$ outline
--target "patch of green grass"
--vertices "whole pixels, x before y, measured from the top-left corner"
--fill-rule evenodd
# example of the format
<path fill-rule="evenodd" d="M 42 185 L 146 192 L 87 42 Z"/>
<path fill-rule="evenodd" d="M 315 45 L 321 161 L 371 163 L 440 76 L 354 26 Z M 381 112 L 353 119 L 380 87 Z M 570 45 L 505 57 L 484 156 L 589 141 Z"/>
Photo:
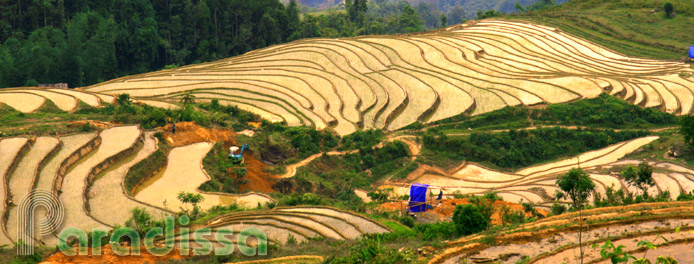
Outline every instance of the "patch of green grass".
<path fill-rule="evenodd" d="M 454 134 L 458 133 L 467 134 L 478 131 L 500 130 L 524 128 L 533 126 L 553 126 L 557 125 L 568 126 L 577 126 L 597 128 L 626 129 L 641 129 L 665 127 L 679 125 L 677 116 L 659 111 L 651 108 L 643 108 L 607 94 L 603 94 L 598 97 L 561 104 L 552 104 L 538 108 L 532 108 L 521 106 L 511 106 L 491 112 L 476 116 L 460 115 L 434 122 L 431 126 L 445 134 Z"/>
<path fill-rule="evenodd" d="M 507 18 L 531 21 L 541 24 L 556 27 L 563 31 L 575 36 L 583 38 L 625 55 L 657 59 L 678 60 L 687 56 L 687 47 L 694 43 L 694 34 L 691 34 L 691 26 L 694 22 L 694 1 L 671 1 L 675 8 L 675 17 L 667 18 L 663 9 L 664 1 L 649 1 L 623 0 L 611 1 L 587 0 L 585 1 L 570 1 L 564 4 L 543 11 L 524 14 L 506 16 Z"/>
<path fill-rule="evenodd" d="M 427 132 L 423 139 L 423 162 L 428 162 L 438 166 L 445 167 L 462 160 L 493 164 L 493 167 L 511 170 L 529 166 L 606 147 L 613 144 L 649 135 L 649 131 L 642 131 L 628 130 L 620 131 L 593 129 L 571 129 L 551 127 L 532 130 L 526 130 L 491 133 L 474 133 L 467 137 L 449 137 L 442 133 L 434 131 Z"/>
<path fill-rule="evenodd" d="M 161 139 L 158 144 L 158 149 L 153 153 L 130 168 L 125 176 L 124 181 L 125 190 L 132 196 L 132 191 L 137 185 L 141 184 L 150 177 L 154 176 L 157 171 L 164 168 L 166 166 L 168 153 L 171 148 Z"/>

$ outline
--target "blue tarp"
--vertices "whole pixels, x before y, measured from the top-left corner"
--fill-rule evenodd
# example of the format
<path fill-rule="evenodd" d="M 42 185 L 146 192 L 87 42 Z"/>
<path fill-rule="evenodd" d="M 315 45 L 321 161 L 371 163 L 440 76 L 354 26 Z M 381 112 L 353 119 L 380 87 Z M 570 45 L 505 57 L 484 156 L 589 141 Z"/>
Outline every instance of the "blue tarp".
<path fill-rule="evenodd" d="M 409 210 L 412 212 L 422 212 L 426 211 L 427 207 L 425 203 L 426 203 L 426 197 L 428 190 L 429 185 L 421 184 L 415 184 L 417 183 L 411 185 L 410 189 L 410 193 Z"/>
<path fill-rule="evenodd" d="M 694 46 L 690 46 L 689 53 L 689 57 L 692 59 L 694 59 Z"/>

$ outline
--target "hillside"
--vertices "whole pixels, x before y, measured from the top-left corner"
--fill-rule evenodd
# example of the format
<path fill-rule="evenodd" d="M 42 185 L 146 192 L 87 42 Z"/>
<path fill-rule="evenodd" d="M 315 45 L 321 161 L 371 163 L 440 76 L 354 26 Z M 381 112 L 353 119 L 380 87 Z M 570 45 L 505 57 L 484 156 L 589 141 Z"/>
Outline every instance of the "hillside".
<path fill-rule="evenodd" d="M 477 115 L 510 106 L 560 103 L 595 97 L 606 92 L 638 105 L 676 114 L 690 114 L 694 105 L 693 81 L 694 69 L 683 63 L 626 57 L 551 27 L 506 20 L 484 20 L 422 34 L 394 36 L 373 36 L 337 39 L 308 39 L 274 46 L 228 59 L 117 79 L 84 88 L 88 91 L 115 95 L 127 93 L 136 98 L 172 102 L 190 94 L 199 100 L 219 99 L 222 104 L 234 105 L 275 122 L 285 122 L 291 126 L 309 125 L 320 129 L 331 127 L 340 135 L 348 135 L 361 128 L 396 130 L 416 122 L 427 123 L 463 114 Z"/>
<path fill-rule="evenodd" d="M 280 0 L 254 1 L 230 0 L 189 2 L 118 0 L 105 9 L 92 12 L 91 7 L 49 1 L 44 6 L 69 6 L 66 16 L 58 19 L 59 10 L 44 10 L 44 25 L 0 17 L 0 30 L 7 21 L 21 21 L 8 27 L 12 34 L 0 47 L 0 86 L 5 76 L 20 79 L 50 74 L 33 70 L 18 76 L 20 69 L 49 68 L 56 76 L 81 76 L 92 65 L 131 60 L 134 75 L 94 74 L 79 88 L 36 87 L 30 84 L 0 90 L 0 263 L 337 263 L 341 264 L 462 263 L 603 263 L 620 258 L 639 263 L 688 263 L 693 259 L 694 225 L 694 65 L 680 60 L 680 48 L 690 40 L 686 26 L 694 15 L 694 3 L 678 3 L 672 18 L 666 18 L 658 2 L 623 0 L 573 0 L 561 6 L 520 14 L 482 13 L 486 18 L 448 26 L 428 22 L 418 21 L 417 14 L 427 4 L 444 9 L 457 2 L 473 8 L 508 8 L 512 1 L 414 0 L 397 8 L 391 0 L 371 0 L 372 5 L 389 2 L 379 10 L 324 11 L 300 17 L 297 5 L 285 9 Z M 108 13 L 128 14 L 131 2 L 147 7 L 149 26 L 133 26 L 134 31 L 160 34 L 154 43 L 134 35 L 165 59 L 149 58 L 121 41 L 133 37 L 120 27 L 141 21 L 136 11 L 131 22 Z M 25 207 L 44 217 L 36 230 L 26 230 Z M 115 49 L 106 61 L 91 52 L 103 45 Z M 15 62 L 15 58 L 54 47 L 53 53 Z M 100 33 L 81 39 L 82 30 L 93 27 Z M 32 4 L 24 19 L 41 17 Z M 52 32 L 54 43 L 44 43 L 42 32 Z M 189 33 L 186 38 L 164 40 L 165 36 Z M 61 63 L 31 64 L 54 57 Z M 318 6 L 339 1 L 303 1 Z M 7 10 L 22 10 L 20 2 L 12 3 Z M 199 56 L 209 44 L 211 56 Z M 122 75 L 104 82 L 100 76 Z M 246 10 L 238 22 L 234 12 Z M 107 37 L 117 27 L 118 38 Z M 83 66 L 72 71 L 70 61 Z M 183 58 L 181 66 L 168 63 Z"/>
<path fill-rule="evenodd" d="M 477 11 L 495 10 L 499 12 L 509 14 L 518 12 L 515 6 L 517 2 L 522 6 L 526 7 L 543 0 L 372 0 L 376 5 L 386 2 L 395 2 L 404 1 L 409 3 L 413 6 L 417 6 L 421 3 L 431 6 L 437 11 L 447 13 L 457 6 L 462 7 L 465 12 L 465 17 L 471 19 L 475 17 Z M 297 2 L 303 5 L 311 8 L 322 9 L 330 8 L 339 6 L 345 0 L 298 0 Z M 568 0 L 559 0 L 554 3 L 561 4 Z M 290 0 L 283 0 L 287 4 Z"/>
<path fill-rule="evenodd" d="M 663 1 L 636 1 L 620 0 L 618 1 L 571 1 L 559 6 L 554 7 L 549 10 L 511 16 L 511 18 L 531 21 L 559 28 L 566 32 L 604 46 L 615 51 L 632 56 L 636 56 L 656 59 L 679 60 L 687 56 L 688 47 L 694 44 L 694 34 L 691 34 L 691 26 L 694 22 L 694 1 L 671 1 L 674 6 L 674 14 L 673 18 L 667 18 L 663 8 Z"/>

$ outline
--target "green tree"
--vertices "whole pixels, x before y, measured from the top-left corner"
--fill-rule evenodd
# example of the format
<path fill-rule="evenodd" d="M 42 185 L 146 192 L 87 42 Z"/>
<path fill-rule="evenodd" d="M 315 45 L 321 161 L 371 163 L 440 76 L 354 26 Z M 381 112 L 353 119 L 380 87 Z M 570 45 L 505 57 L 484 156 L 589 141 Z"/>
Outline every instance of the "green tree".
<path fill-rule="evenodd" d="M 298 4 L 295 0 L 290 0 L 289 4 L 287 8 L 287 15 L 288 19 L 287 28 L 287 36 L 284 38 L 287 38 L 296 32 L 299 28 L 300 22 L 300 12 Z"/>
<path fill-rule="evenodd" d="M 655 185 L 653 177 L 652 178 L 653 167 L 644 161 L 639 164 L 637 169 L 633 166 L 628 166 L 625 170 L 621 172 L 621 176 L 624 178 L 627 183 L 638 188 L 642 191 L 642 195 L 646 196 L 649 185 L 651 187 Z"/>
<path fill-rule="evenodd" d="M 197 205 L 201 202 L 204 201 L 204 197 L 198 193 L 189 193 L 182 191 L 177 194 L 177 199 L 186 206 L 181 208 L 181 212 L 182 211 L 192 219 L 196 219 L 200 212 L 200 207 Z M 193 211 L 189 210 L 188 204 L 193 205 Z"/>
<path fill-rule="evenodd" d="M 579 211 L 579 228 L 578 237 L 581 263 L 583 263 L 584 249 L 582 243 L 582 226 L 583 222 L 582 217 L 582 209 L 587 200 L 594 191 L 595 187 L 595 183 L 590 178 L 586 172 L 579 168 L 573 168 L 566 174 L 558 177 L 556 181 L 557 185 L 559 186 L 561 191 L 557 193 L 557 200 L 563 197 L 567 197 L 571 200 L 573 208 Z"/>
<path fill-rule="evenodd" d="M 423 22 L 425 27 L 431 29 L 438 28 L 440 24 L 440 16 L 438 15 L 438 11 L 434 5 L 421 2 L 415 7 L 415 10 L 420 17 Z"/>
<path fill-rule="evenodd" d="M 500 13 L 495 10 L 491 9 L 492 10 L 487 10 L 486 12 L 482 11 L 478 11 L 476 15 L 477 15 L 477 19 L 480 20 L 482 19 L 495 17 L 501 15 L 501 13 Z"/>
<path fill-rule="evenodd" d="M 438 27 L 442 28 L 448 26 L 448 19 L 446 15 L 444 14 L 442 14 L 440 20 L 440 26 Z"/>
<path fill-rule="evenodd" d="M 402 32 L 409 32 L 407 33 L 415 32 L 419 32 L 423 30 L 422 25 L 422 21 L 417 13 L 410 5 L 406 5 L 403 9 L 398 19 L 398 26 Z"/>
<path fill-rule="evenodd" d="M 586 172 L 579 168 L 573 168 L 566 174 L 562 175 L 557 178 L 556 182 L 561 191 L 557 193 L 557 198 L 568 198 L 571 202 L 574 209 L 578 210 L 582 208 L 587 201 L 587 200 L 593 192 L 595 188 L 595 184 L 591 179 Z"/>
<path fill-rule="evenodd" d="M 456 4 L 453 8 L 450 9 L 447 16 L 448 18 L 449 25 L 456 24 L 464 23 L 466 21 L 465 17 L 466 17 L 464 8 L 463 7 Z"/>
<path fill-rule="evenodd" d="M 668 2 L 667 1 L 664 5 L 664 10 L 666 14 L 666 18 L 667 16 L 668 18 L 672 17 L 674 11 L 674 7 L 672 3 Z"/>
<path fill-rule="evenodd" d="M 23 85 L 23 78 L 19 71 L 15 65 L 15 60 L 10 54 L 8 50 L 0 46 L 0 87 L 15 87 Z"/>
<path fill-rule="evenodd" d="M 487 222 L 491 222 L 491 218 L 494 213 L 494 202 L 502 199 L 494 192 L 489 192 L 482 196 L 474 196 L 469 199 L 470 203 L 476 206 L 485 218 Z"/>
<path fill-rule="evenodd" d="M 692 149 L 694 149 L 694 116 L 690 115 L 686 115 L 681 117 L 680 125 L 681 123 L 680 133 L 683 135 L 685 143 Z"/>
<path fill-rule="evenodd" d="M 477 206 L 471 204 L 457 205 L 453 215 L 453 221 L 455 224 L 455 228 L 459 235 L 468 235 L 472 234 L 477 233 L 486 229 L 489 225 L 489 221 L 485 217 Z"/>
<path fill-rule="evenodd" d="M 524 13 L 525 11 L 523 7 L 521 6 L 519 2 L 516 2 L 514 6 L 514 9 L 516 9 L 518 13 Z"/>
<path fill-rule="evenodd" d="M 119 94 L 116 99 L 117 104 L 121 106 L 127 106 L 131 104 L 131 99 L 129 94 L 125 93 L 126 94 Z"/>
<path fill-rule="evenodd" d="M 187 92 L 181 96 L 180 101 L 183 105 L 187 105 L 194 104 L 197 97 L 190 92 Z"/>

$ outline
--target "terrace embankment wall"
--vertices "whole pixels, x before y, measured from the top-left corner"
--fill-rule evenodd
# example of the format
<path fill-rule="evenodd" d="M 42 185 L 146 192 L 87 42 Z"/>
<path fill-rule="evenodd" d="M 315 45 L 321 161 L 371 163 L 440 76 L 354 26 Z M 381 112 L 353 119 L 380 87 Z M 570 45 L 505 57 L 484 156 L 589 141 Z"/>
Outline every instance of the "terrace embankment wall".
<path fill-rule="evenodd" d="M 68 169 L 78 161 L 89 153 L 95 150 L 99 146 L 101 145 L 102 139 L 100 135 L 96 135 L 94 138 L 80 148 L 75 151 L 67 158 L 62 162 L 58 169 L 56 177 L 54 181 L 52 192 L 57 195 L 61 191 L 64 177 L 67 173 Z"/>
<path fill-rule="evenodd" d="M 136 154 L 138 149 L 144 144 L 144 134 L 141 128 L 138 127 L 139 135 L 135 142 L 129 147 L 114 155 L 106 159 L 92 168 L 85 179 L 85 187 L 83 191 L 83 198 L 84 208 L 88 215 L 90 212 L 90 206 L 88 202 L 89 198 L 89 191 L 98 174 L 110 167 L 114 164 L 123 159 L 129 156 Z M 103 224 L 109 226 L 108 224 L 102 223 Z M 94 219 L 99 222 L 101 221 Z"/>

